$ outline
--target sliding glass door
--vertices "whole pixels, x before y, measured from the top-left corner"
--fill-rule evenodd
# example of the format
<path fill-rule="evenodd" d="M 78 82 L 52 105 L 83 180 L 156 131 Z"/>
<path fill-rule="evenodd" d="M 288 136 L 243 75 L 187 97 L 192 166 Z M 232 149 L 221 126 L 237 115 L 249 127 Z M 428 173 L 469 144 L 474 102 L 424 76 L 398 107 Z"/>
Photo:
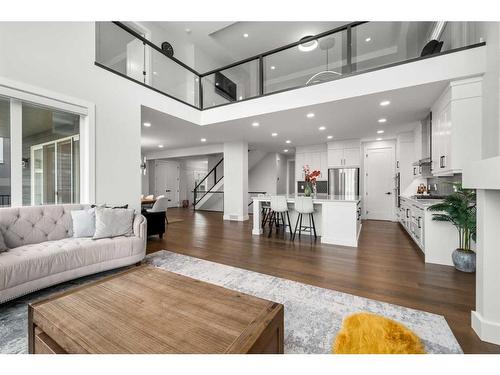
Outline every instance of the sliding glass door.
<path fill-rule="evenodd" d="M 79 136 L 78 135 L 38 145 L 31 146 L 31 159 L 33 162 L 31 165 L 31 205 L 66 203 L 79 203 Z"/>

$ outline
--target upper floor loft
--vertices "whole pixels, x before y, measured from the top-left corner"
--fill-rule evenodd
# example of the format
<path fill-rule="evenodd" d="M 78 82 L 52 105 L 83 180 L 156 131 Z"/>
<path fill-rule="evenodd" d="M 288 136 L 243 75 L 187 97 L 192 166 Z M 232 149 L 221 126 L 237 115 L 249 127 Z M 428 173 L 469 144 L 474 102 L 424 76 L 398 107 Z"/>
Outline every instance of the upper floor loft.
<path fill-rule="evenodd" d="M 220 67 L 201 72 L 192 61 L 182 61 L 173 51 L 172 46 L 153 39 L 150 30 L 142 24 L 127 22 L 96 22 L 96 65 L 203 112 L 200 124 L 221 121 L 234 117 L 226 110 L 226 118 L 216 119 L 210 110 L 243 102 L 259 103 L 255 99 L 267 97 L 274 94 L 295 92 L 308 97 L 314 92 L 309 90 L 306 95 L 300 89 L 315 87 L 323 89 L 317 92 L 332 96 L 332 86 L 326 83 L 338 82 L 351 78 L 373 78 L 379 73 L 390 70 L 417 84 L 414 75 L 423 76 L 411 63 L 429 67 L 428 61 L 436 61 L 435 69 L 444 75 L 435 79 L 450 79 L 481 73 L 481 68 L 449 63 L 454 55 L 466 62 L 486 43 L 482 22 L 353 22 L 341 25 L 314 35 L 308 35 L 296 41 Z M 391 80 L 387 75 L 378 74 L 378 80 Z M 446 73 L 446 66 L 459 71 Z M 249 111 L 237 111 L 242 117 Z M 263 43 L 264 47 L 270 43 Z"/>

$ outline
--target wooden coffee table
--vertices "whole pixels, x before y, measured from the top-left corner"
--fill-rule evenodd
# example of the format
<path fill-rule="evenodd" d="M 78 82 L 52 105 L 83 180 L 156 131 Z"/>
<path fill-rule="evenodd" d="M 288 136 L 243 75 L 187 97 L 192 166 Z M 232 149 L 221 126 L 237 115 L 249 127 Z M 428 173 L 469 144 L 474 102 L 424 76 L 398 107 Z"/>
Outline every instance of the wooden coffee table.
<path fill-rule="evenodd" d="M 251 353 L 283 353 L 283 305 L 244 294 L 149 266 L 140 266 L 29 305 L 28 313 L 29 353 Z"/>

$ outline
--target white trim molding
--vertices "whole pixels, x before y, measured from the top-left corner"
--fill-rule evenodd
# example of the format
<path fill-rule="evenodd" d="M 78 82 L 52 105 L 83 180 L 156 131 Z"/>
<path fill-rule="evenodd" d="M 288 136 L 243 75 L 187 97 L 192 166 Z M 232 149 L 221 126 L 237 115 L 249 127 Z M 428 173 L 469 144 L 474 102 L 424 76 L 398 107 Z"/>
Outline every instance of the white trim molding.
<path fill-rule="evenodd" d="M 22 126 L 12 126 L 22 124 L 22 101 L 80 115 L 80 146 L 81 150 L 80 167 L 81 184 L 80 189 L 80 203 L 94 203 L 96 191 L 95 162 L 95 104 L 90 102 L 13 80 L 0 76 L 0 96 L 10 98 L 11 104 L 11 177 L 11 206 L 22 206 L 22 167 L 21 163 L 22 157 Z"/>

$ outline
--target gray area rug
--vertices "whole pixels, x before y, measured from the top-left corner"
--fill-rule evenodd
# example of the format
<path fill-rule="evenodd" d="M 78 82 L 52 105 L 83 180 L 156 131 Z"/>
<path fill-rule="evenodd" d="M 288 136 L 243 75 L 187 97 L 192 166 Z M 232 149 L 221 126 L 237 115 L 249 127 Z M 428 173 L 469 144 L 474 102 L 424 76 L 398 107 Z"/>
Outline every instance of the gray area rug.
<path fill-rule="evenodd" d="M 258 297 L 281 303 L 285 306 L 285 353 L 330 353 L 334 339 L 341 326 L 343 318 L 351 314 L 364 311 L 379 314 L 403 323 L 420 337 L 428 353 L 463 353 L 443 316 L 399 306 L 284 279 L 187 256 L 163 250 L 146 256 L 146 262 L 154 266 L 173 272 Z M 0 306 L 0 353 L 27 353 L 27 304 L 57 292 L 101 278 L 121 269 L 79 279 L 37 292 Z"/>

